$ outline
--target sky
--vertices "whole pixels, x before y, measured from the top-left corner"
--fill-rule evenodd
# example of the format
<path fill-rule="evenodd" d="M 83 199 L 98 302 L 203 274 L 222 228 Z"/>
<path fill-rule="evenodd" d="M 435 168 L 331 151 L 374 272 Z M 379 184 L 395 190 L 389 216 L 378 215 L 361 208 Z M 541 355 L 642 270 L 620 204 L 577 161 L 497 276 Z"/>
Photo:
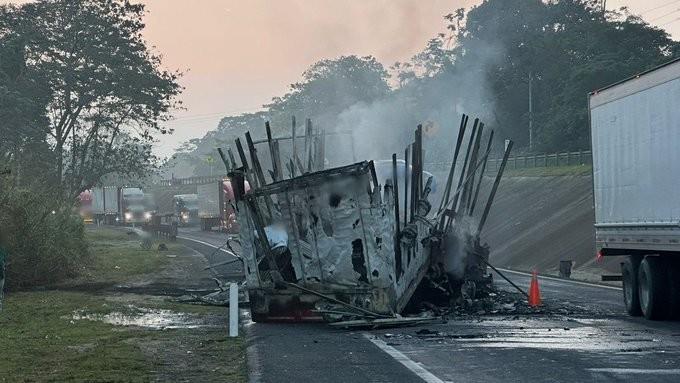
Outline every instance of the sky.
<path fill-rule="evenodd" d="M 291 83 L 298 81 L 306 68 L 319 60 L 353 54 L 374 56 L 387 67 L 398 61 L 406 61 L 424 47 L 427 41 L 446 27 L 442 16 L 462 7 L 469 8 L 481 0 L 135 0 L 145 3 L 147 9 L 145 37 L 155 52 L 162 55 L 164 69 L 186 72 L 180 82 L 186 88 L 181 97 L 186 109 L 174 112 L 175 119 L 166 125 L 175 129 L 175 134 L 161 137 L 155 149 L 158 154 L 168 156 L 181 142 L 198 137 L 215 128 L 221 117 L 260 110 L 273 97 L 283 95 Z M 608 10 L 625 6 L 651 23 L 665 28 L 676 37 L 680 38 L 680 0 L 607 0 Z M 26 1 L 0 0 L 0 3 Z"/>

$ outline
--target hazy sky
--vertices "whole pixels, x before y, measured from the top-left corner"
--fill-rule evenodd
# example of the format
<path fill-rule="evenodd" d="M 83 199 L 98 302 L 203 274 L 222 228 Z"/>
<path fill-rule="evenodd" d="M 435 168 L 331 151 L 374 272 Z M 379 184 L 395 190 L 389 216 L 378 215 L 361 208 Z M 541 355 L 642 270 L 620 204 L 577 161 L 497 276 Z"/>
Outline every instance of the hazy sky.
<path fill-rule="evenodd" d="M 186 110 L 176 113 L 176 120 L 168 124 L 177 131 L 173 136 L 163 136 L 157 148 L 159 154 L 168 155 L 181 142 L 194 137 L 199 137 L 215 127 L 222 116 L 257 110 L 274 96 L 283 95 L 290 83 L 297 81 L 308 66 L 321 59 L 353 54 L 374 56 L 387 67 L 396 61 L 406 60 L 423 48 L 427 40 L 444 30 L 443 15 L 461 7 L 468 8 L 481 0 L 144 0 L 148 10 L 146 38 L 164 58 L 165 68 L 187 71 L 181 82 L 187 88 L 182 96 Z M 627 6 L 635 13 L 641 13 L 646 20 L 667 29 L 677 37 L 680 33 L 680 0 L 607 0 L 608 9 Z"/>

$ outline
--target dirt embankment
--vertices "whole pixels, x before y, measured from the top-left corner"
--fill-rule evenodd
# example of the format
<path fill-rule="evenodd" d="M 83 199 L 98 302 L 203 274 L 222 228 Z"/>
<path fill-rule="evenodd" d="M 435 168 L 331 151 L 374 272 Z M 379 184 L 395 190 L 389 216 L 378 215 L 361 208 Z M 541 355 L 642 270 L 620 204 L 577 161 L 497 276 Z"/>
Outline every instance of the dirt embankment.
<path fill-rule="evenodd" d="M 599 280 L 599 274 L 617 272 L 619 260 L 610 258 L 601 264 L 595 262 L 594 218 L 592 184 L 592 177 L 589 172 L 583 174 L 551 176 L 515 176 L 511 174 L 503 178 L 482 236 L 491 248 L 490 258 L 493 264 L 503 267 L 526 271 L 536 269 L 542 273 L 557 273 L 560 260 L 574 260 L 574 272 L 571 277 L 592 280 Z"/>

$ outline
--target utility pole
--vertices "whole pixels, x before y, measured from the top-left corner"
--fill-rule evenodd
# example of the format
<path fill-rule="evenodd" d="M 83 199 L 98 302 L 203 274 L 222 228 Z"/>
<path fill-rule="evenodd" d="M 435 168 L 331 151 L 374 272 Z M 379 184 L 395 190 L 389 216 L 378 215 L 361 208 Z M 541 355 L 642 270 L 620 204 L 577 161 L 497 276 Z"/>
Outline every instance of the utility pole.
<path fill-rule="evenodd" d="M 533 104 L 532 100 L 533 86 L 533 73 L 531 72 L 529 73 L 528 92 L 529 124 L 529 150 L 532 151 L 533 149 Z"/>

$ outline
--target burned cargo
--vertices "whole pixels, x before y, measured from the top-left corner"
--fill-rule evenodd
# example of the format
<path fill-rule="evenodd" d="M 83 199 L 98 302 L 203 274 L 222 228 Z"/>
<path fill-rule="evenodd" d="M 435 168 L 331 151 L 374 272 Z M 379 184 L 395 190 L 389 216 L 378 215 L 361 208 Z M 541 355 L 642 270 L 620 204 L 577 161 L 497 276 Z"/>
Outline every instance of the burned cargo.
<path fill-rule="evenodd" d="M 220 151 L 233 183 L 237 218 L 240 225 L 241 255 L 244 263 L 252 316 L 255 321 L 340 319 L 363 318 L 391 318 L 410 308 L 418 308 L 424 300 L 437 305 L 452 305 L 462 296 L 474 296 L 492 282 L 488 271 L 488 248 L 480 244 L 480 233 L 492 202 L 503 168 L 499 171 L 479 219 L 473 216 L 478 199 L 485 165 L 490 152 L 493 131 L 489 136 L 485 152 L 480 152 L 483 124 L 475 120 L 464 161 L 456 168 L 468 118 L 464 115 L 448 179 L 437 209 L 430 202 L 433 178 L 423 170 L 422 127 L 416 129 L 414 142 L 407 148 L 403 163 L 393 154 L 391 175 L 379 180 L 372 160 L 323 170 L 323 134 L 313 134 L 310 122 L 304 139 L 307 158 L 301 161 L 294 150 L 289 163 L 289 178 L 283 177 L 278 142 L 272 138 L 268 127 L 268 141 L 271 152 L 273 182 L 267 184 L 250 134 L 246 136 L 250 152 L 251 167 L 238 140 L 237 145 L 243 166 L 237 167 L 233 157 L 230 162 Z M 246 193 L 246 179 L 256 186 Z M 295 176 L 295 163 L 301 175 Z M 506 160 L 512 144 L 505 151 Z M 454 175 L 459 179 L 454 189 Z"/>
<path fill-rule="evenodd" d="M 415 288 L 413 281 L 421 278 L 428 266 L 428 256 L 422 242 L 427 231 L 423 223 L 417 223 L 418 239 L 408 251 L 410 255 L 401 270 L 396 269 L 394 200 L 392 188 L 387 187 L 383 190 L 371 175 L 372 163 L 362 162 L 353 165 L 311 173 L 263 186 L 237 198 L 238 218 L 241 225 L 242 256 L 246 265 L 246 274 L 253 318 L 258 319 L 266 315 L 269 319 L 320 319 L 316 304 L 326 296 L 377 315 L 392 315 L 402 311 Z M 265 199 L 271 199 L 276 210 L 267 211 Z M 285 254 L 277 250 L 282 240 L 286 245 Z"/>

